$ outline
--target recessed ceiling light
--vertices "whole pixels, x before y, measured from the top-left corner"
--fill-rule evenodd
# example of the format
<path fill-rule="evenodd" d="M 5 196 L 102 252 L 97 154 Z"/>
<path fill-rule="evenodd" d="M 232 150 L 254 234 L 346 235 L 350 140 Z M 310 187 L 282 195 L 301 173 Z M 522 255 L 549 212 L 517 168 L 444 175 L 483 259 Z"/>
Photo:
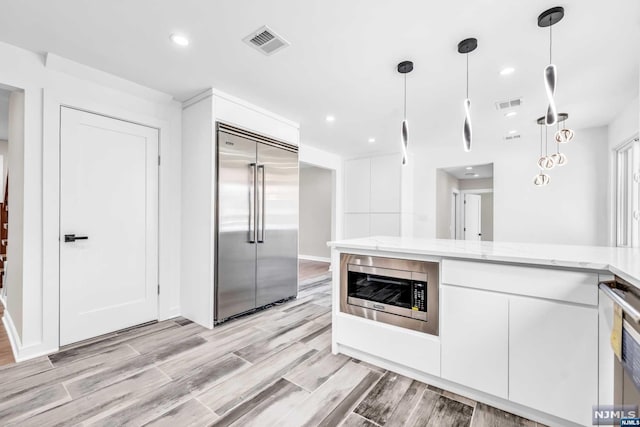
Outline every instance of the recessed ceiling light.
<path fill-rule="evenodd" d="M 375 138 L 369 138 L 368 141 L 370 143 L 375 143 Z"/>
<path fill-rule="evenodd" d="M 506 112 L 505 117 L 513 117 L 517 115 L 517 112 L 515 111 L 511 111 L 507 113 Z"/>
<path fill-rule="evenodd" d="M 474 174 L 474 177 L 479 177 L 479 174 L 475 173 L 477 174 Z"/>
<path fill-rule="evenodd" d="M 474 167 L 469 166 L 464 169 L 468 170 L 472 170 L 473 168 Z"/>
<path fill-rule="evenodd" d="M 518 133 L 517 132 L 517 130 L 510 130 L 508 133 L 513 135 L 514 134 Z"/>
<path fill-rule="evenodd" d="M 176 44 L 184 47 L 189 45 L 189 40 L 185 35 L 174 33 L 175 34 L 171 34 L 170 39 Z"/>
<path fill-rule="evenodd" d="M 513 67 L 506 67 L 500 71 L 500 75 L 505 76 L 512 74 L 515 70 Z"/>
<path fill-rule="evenodd" d="M 333 122 L 335 121 L 335 117 L 332 115 L 327 115 L 326 117 L 326 121 L 329 122 Z"/>

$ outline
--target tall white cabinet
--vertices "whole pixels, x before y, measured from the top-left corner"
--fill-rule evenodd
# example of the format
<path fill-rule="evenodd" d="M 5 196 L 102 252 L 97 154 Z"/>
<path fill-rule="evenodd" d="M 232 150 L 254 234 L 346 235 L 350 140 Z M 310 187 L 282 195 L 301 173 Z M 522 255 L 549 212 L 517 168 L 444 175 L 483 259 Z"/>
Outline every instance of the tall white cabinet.
<path fill-rule="evenodd" d="M 378 235 L 400 236 L 401 206 L 401 157 L 397 155 L 385 155 L 373 157 L 349 160 L 345 161 L 345 213 L 344 230 L 345 238 L 354 238 Z"/>
<path fill-rule="evenodd" d="M 182 229 L 181 290 L 181 308 L 183 316 L 206 327 L 212 328 L 214 315 L 215 208 L 216 122 L 219 121 L 299 146 L 299 124 L 240 99 L 214 89 L 210 89 L 184 103 L 182 117 L 182 182 L 181 223 Z"/>

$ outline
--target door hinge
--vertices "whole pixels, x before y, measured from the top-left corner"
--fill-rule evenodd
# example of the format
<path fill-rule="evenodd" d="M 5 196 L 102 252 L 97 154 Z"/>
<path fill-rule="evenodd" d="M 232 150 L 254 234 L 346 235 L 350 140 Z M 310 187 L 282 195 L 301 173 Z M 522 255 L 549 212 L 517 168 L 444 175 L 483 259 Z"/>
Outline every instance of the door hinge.
<path fill-rule="evenodd" d="M 157 289 L 157 294 L 160 295 L 160 284 L 158 284 Z"/>
<path fill-rule="evenodd" d="M 158 166 L 160 166 L 161 162 L 161 156 L 158 156 Z"/>

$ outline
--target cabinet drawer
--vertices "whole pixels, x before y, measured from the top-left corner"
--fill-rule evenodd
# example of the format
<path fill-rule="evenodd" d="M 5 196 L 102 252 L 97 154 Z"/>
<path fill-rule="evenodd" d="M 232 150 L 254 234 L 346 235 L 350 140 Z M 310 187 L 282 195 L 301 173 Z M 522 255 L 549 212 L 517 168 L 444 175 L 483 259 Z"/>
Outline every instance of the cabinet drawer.
<path fill-rule="evenodd" d="M 469 261 L 451 260 L 445 259 L 442 263 L 442 283 L 447 284 L 500 292 L 592 305 L 597 305 L 598 273 L 563 270 L 540 267 L 521 266 Z"/>

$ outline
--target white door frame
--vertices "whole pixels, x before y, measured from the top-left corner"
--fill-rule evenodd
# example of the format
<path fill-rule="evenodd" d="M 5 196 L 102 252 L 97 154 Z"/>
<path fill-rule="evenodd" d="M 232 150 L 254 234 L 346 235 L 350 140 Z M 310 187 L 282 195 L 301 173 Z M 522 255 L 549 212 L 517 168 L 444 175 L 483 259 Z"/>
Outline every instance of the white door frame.
<path fill-rule="evenodd" d="M 60 262 L 59 244 L 60 204 L 60 114 L 62 106 L 158 129 L 159 135 L 158 147 L 160 154 L 164 136 L 169 134 L 169 122 L 131 111 L 121 107 L 98 102 L 90 95 L 85 96 L 76 93 L 60 92 L 52 90 L 44 90 L 43 141 L 43 196 L 42 201 L 43 223 L 43 248 L 42 305 L 43 309 L 42 328 L 42 354 L 59 350 L 60 294 L 59 266 Z M 167 309 L 171 303 L 161 292 L 158 302 L 158 315 L 160 320 L 170 315 Z M 162 247 L 162 237 L 159 232 L 158 240 L 159 244 L 158 256 L 159 280 L 162 285 L 163 279 L 160 266 Z M 158 188 L 160 201 L 162 184 L 160 166 Z M 159 201 L 158 216 L 159 230 L 162 218 Z"/>

